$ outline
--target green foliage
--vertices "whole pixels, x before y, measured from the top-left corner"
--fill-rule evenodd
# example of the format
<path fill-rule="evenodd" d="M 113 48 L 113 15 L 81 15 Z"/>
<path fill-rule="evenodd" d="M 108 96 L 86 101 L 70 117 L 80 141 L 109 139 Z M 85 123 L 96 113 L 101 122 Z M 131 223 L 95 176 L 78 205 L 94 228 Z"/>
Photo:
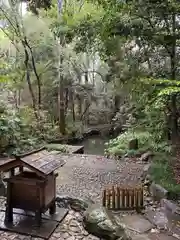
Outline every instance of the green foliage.
<path fill-rule="evenodd" d="M 152 180 L 159 184 L 169 191 L 170 195 L 169 197 L 171 198 L 175 198 L 179 197 L 180 191 L 180 185 L 176 183 L 176 182 L 174 179 L 173 169 L 172 168 L 173 164 L 172 157 L 170 154 L 164 153 L 162 154 L 156 154 L 156 155 L 153 160 L 153 162 L 150 173 L 152 177 Z"/>
<path fill-rule="evenodd" d="M 36 119 L 34 118 L 33 109 L 26 107 L 22 108 L 18 111 L 12 109 L 10 105 L 8 107 L 1 103 L 0 112 L 0 154 L 8 153 L 9 155 L 14 154 L 18 154 L 23 152 L 27 152 L 31 150 L 36 149 L 44 145 L 44 142 L 59 138 L 59 134 L 58 127 L 52 124 L 48 118 L 47 113 L 43 112 L 41 114 L 41 121 L 37 123 Z"/>
<path fill-rule="evenodd" d="M 46 144 L 45 147 L 48 151 L 55 151 L 63 153 L 68 153 L 68 151 L 64 145 L 60 144 Z"/>
<path fill-rule="evenodd" d="M 172 150 L 171 149 L 166 142 L 156 142 L 156 140 L 153 135 L 147 131 L 138 131 L 128 130 L 128 131 L 120 135 L 116 138 L 111 140 L 107 143 L 106 144 L 106 148 L 105 153 L 109 155 L 123 157 L 124 155 L 129 156 L 135 156 L 143 153 L 149 150 L 153 151 L 154 153 L 163 151 L 168 153 Z M 133 139 L 138 139 L 138 149 L 136 150 L 129 150 L 129 142 Z"/>
<path fill-rule="evenodd" d="M 37 137 L 32 135 L 31 130 L 29 126 L 25 124 L 23 120 L 17 112 L 9 108 L 8 109 L 4 106 L 1 106 L 0 121 L 0 154 L 8 153 L 9 154 L 17 154 L 22 152 L 23 151 L 29 151 L 34 148 L 36 148 L 41 145 L 41 143 Z"/>

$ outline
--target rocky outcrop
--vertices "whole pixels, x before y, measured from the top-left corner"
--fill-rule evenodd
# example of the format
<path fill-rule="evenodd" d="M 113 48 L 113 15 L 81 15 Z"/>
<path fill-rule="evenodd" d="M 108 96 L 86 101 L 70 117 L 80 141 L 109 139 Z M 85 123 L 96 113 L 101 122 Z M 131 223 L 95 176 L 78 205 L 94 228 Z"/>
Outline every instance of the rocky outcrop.
<path fill-rule="evenodd" d="M 103 207 L 99 205 L 93 204 L 84 212 L 84 226 L 87 231 L 92 234 L 96 236 L 101 237 L 108 240 L 114 240 L 118 239 L 125 240 L 130 240 L 130 236 L 127 236 L 126 232 L 123 226 L 119 223 L 117 223 L 114 217 L 108 210 Z"/>

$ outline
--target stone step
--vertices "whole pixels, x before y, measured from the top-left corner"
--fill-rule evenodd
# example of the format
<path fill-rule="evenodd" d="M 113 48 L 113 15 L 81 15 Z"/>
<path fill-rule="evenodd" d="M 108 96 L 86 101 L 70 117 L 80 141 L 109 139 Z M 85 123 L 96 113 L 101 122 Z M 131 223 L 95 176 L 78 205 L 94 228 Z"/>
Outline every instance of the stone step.
<path fill-rule="evenodd" d="M 153 233 L 151 234 L 141 234 L 135 235 L 131 237 L 132 239 L 133 240 L 177 240 L 177 238 L 175 238 L 172 236 L 166 235 L 168 234 L 160 233 Z"/>

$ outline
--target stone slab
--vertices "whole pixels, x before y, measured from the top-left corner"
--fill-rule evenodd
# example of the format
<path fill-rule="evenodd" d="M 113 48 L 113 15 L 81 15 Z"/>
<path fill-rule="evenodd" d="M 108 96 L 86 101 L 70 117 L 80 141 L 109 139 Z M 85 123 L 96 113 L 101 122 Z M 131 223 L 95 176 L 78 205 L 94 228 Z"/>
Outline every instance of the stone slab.
<path fill-rule="evenodd" d="M 148 209 L 145 214 L 146 219 L 147 219 L 154 225 L 159 229 L 164 230 L 164 229 L 168 229 L 169 222 L 169 218 L 168 220 L 166 213 L 163 210 L 162 208 L 160 211 L 156 210 L 156 211 L 149 209 Z"/>
<path fill-rule="evenodd" d="M 150 233 L 148 234 L 139 234 L 131 236 L 132 240 L 176 240 L 178 239 L 173 237 L 173 236 L 163 233 Z"/>
<path fill-rule="evenodd" d="M 139 235 L 141 234 L 139 234 L 131 236 L 131 239 L 134 240 L 151 240 L 148 235 L 143 234 Z"/>
<path fill-rule="evenodd" d="M 13 232 L 16 233 L 30 236 L 38 238 L 49 239 L 51 235 L 57 227 L 62 220 L 63 220 L 67 213 L 67 209 L 65 209 L 65 210 L 61 212 L 59 217 L 55 216 L 57 220 L 49 219 L 45 217 L 42 218 L 42 223 L 40 227 L 37 227 L 36 224 L 34 216 L 32 216 L 24 214 L 14 213 L 13 216 L 13 223 L 8 223 L 7 225 L 4 221 L 5 217 L 5 211 L 1 210 L 0 213 L 0 230 Z"/>
<path fill-rule="evenodd" d="M 148 234 L 149 239 L 146 240 L 177 240 L 177 238 L 172 237 L 174 236 L 168 235 L 168 233 L 152 233 Z"/>
<path fill-rule="evenodd" d="M 127 228 L 134 231 L 138 233 L 144 233 L 152 229 L 153 227 L 153 225 L 146 219 L 142 216 L 140 215 L 127 215 L 122 218 L 122 223 L 126 225 Z"/>

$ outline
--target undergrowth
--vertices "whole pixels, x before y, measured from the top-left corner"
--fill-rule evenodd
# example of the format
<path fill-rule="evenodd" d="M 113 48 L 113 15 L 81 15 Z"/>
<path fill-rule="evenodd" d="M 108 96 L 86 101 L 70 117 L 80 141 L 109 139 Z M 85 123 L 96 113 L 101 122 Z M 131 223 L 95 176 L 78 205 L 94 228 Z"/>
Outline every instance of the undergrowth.
<path fill-rule="evenodd" d="M 147 131 L 137 131 L 129 130 L 116 138 L 111 140 L 106 144 L 106 148 L 105 153 L 106 155 L 117 156 L 121 158 L 125 156 L 129 157 L 138 156 L 148 151 L 153 152 L 154 156 L 152 160 L 152 165 L 150 173 L 152 179 L 155 183 L 159 184 L 163 187 L 168 190 L 171 198 L 178 198 L 180 191 L 180 185 L 175 182 L 173 171 L 172 165 L 173 167 L 173 158 L 171 145 L 170 145 L 165 141 L 161 141 L 155 136 Z M 138 150 L 129 150 L 129 142 L 133 139 L 138 139 Z"/>
<path fill-rule="evenodd" d="M 158 142 L 154 136 L 150 133 L 146 131 L 138 131 L 128 130 L 128 131 L 120 135 L 116 138 L 111 140 L 107 143 L 106 144 L 105 154 L 113 156 L 117 156 L 121 157 L 126 156 L 135 156 L 143 153 L 149 150 L 153 151 L 154 152 L 161 152 L 161 151 L 169 153 L 171 152 L 171 149 L 169 145 L 164 141 Z M 138 139 L 138 149 L 136 150 L 129 149 L 129 142 L 133 139 Z"/>
<path fill-rule="evenodd" d="M 169 191 L 169 198 L 179 198 L 180 192 L 180 186 L 176 181 L 174 177 L 173 168 L 173 163 L 174 159 L 172 155 L 170 153 L 169 155 L 164 153 L 157 153 L 153 159 L 153 163 L 152 164 L 150 173 L 153 181 L 158 184 L 159 184 Z"/>
<path fill-rule="evenodd" d="M 68 150 L 64 145 L 60 144 L 46 144 L 45 147 L 48 151 L 55 151 L 63 153 L 68 153 Z"/>

